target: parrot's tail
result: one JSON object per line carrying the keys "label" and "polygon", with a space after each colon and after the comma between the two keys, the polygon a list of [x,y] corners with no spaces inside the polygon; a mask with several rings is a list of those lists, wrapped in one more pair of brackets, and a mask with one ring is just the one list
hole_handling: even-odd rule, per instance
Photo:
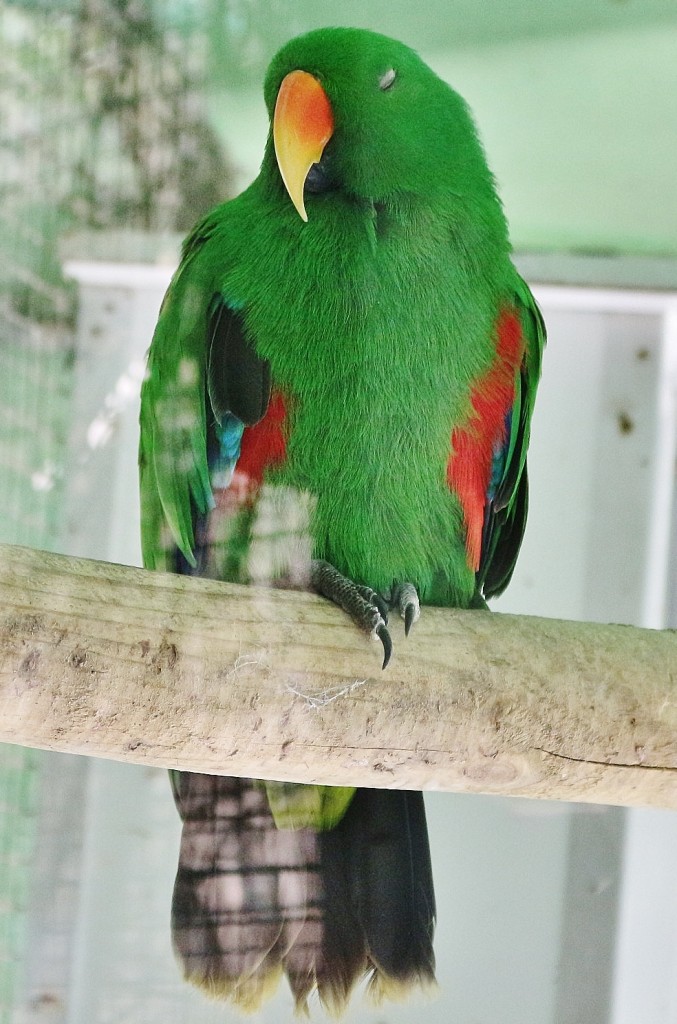
{"label": "parrot's tail", "polygon": [[381,790],[358,790],[340,824],[328,831],[276,829],[263,787],[251,780],[187,773],[173,773],[175,797],[184,823],[172,911],[172,938],[186,978],[217,998],[229,998],[242,1009],[255,1010],[273,991],[282,972],[288,979],[299,1011],[307,1011],[307,998],[315,988],[323,1005],[335,1015],[343,1012],[354,984],[368,976],[370,993],[377,999],[404,996],[411,987],[434,983],[433,937],[435,904],[422,793]]}

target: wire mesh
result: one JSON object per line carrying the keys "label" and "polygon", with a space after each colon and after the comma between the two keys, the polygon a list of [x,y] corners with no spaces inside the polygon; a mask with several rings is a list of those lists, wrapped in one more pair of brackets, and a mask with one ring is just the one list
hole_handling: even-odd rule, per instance
{"label": "wire mesh", "polygon": [[[199,215],[231,192],[231,169],[206,113],[211,20],[220,14],[211,2],[159,3],[148,0],[31,0],[0,6],[0,371],[0,541],[58,550],[62,547],[69,468],[83,453],[73,452],[72,393],[78,354],[76,286],[63,275],[64,250],[82,257],[104,253],[110,260],[112,232],[122,259],[153,255],[158,234],[186,231]],[[84,780],[69,760],[15,747],[0,747],[0,1024],[32,1019],[65,1019],[69,945],[78,898],[72,875],[80,866]]]}
{"label": "wire mesh", "polygon": [[35,838],[35,821],[39,757],[35,751],[17,747],[0,746],[0,1024],[7,1024],[11,1021],[17,980],[21,967],[26,925],[26,911],[29,898],[30,868]]}
{"label": "wire mesh", "polygon": [[[72,291],[60,275],[53,248],[55,221],[48,205],[59,180],[57,147],[53,146],[51,159],[45,159],[50,140],[59,136],[49,129],[53,114],[63,109],[58,102],[48,113],[38,100],[41,94],[54,94],[54,68],[49,59],[50,43],[42,36],[32,46],[19,11],[4,8],[0,13],[0,35],[4,55],[0,71],[0,285],[0,540],[52,548],[58,545],[60,499],[64,482],[59,471],[65,446],[69,389],[68,381],[73,319]],[[36,751],[0,747],[0,1022],[10,1024],[24,953],[31,870],[36,834],[41,757]],[[44,67],[45,78],[34,75],[37,66]]]}

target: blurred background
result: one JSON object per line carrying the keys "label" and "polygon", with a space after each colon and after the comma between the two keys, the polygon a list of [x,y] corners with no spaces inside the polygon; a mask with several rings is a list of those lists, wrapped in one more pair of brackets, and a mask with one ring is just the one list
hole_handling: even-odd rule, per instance
{"label": "blurred background", "polygon": [[[470,101],[504,198],[518,262],[544,308],[550,336],[531,447],[532,514],[511,591],[494,606],[509,612],[677,627],[677,520],[674,498],[677,436],[677,15],[674,0],[502,0],[421,0],[417,3],[261,0],[5,0],[0,13],[0,541],[135,564],[139,562],[136,468],[138,392],[155,318],[184,234],[204,210],[241,190],[257,172],[267,128],[260,86],[266,64],[279,45],[294,34],[326,23],[376,28],[411,44]],[[677,814],[431,793],[427,801],[439,915],[437,942],[440,994],[429,1002],[373,1009],[356,996],[349,1021],[480,1024],[673,1024],[677,1021]],[[169,909],[180,827],[164,771],[7,747],[0,749],[0,1024],[226,1023],[235,1017],[182,984],[169,944]],[[254,1021],[292,1021],[291,1000],[283,991]]]}

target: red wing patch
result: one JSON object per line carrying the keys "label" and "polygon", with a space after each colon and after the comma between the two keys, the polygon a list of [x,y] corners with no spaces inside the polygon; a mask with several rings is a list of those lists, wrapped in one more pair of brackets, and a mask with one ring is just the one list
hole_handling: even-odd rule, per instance
{"label": "red wing patch", "polygon": [[285,460],[287,439],[285,430],[286,408],[284,399],[280,392],[273,391],[266,413],[258,423],[245,429],[242,436],[240,453],[235,472],[245,474],[256,489],[261,484],[266,469]]}
{"label": "red wing patch", "polygon": [[497,349],[495,359],[488,371],[473,386],[470,397],[471,411],[466,422],[453,430],[451,438],[451,453],[447,466],[447,481],[450,488],[458,497],[463,511],[466,529],[466,548],[468,564],[475,572],[479,569],[485,505],[491,477],[493,454],[497,445],[505,440],[505,418],[514,401],[516,375],[523,357],[524,345],[520,318],[513,308],[502,310],[497,323]]}

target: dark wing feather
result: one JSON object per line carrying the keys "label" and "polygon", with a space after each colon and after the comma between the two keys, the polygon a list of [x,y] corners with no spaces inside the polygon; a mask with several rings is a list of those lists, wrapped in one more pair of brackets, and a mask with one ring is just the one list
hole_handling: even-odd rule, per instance
{"label": "dark wing feather", "polygon": [[225,302],[221,296],[216,296],[212,302],[209,319],[209,347],[207,369],[207,387],[211,408],[219,425],[229,413],[246,426],[251,426],[262,419],[267,409],[271,392],[270,364],[260,357],[247,339],[242,316]]}

